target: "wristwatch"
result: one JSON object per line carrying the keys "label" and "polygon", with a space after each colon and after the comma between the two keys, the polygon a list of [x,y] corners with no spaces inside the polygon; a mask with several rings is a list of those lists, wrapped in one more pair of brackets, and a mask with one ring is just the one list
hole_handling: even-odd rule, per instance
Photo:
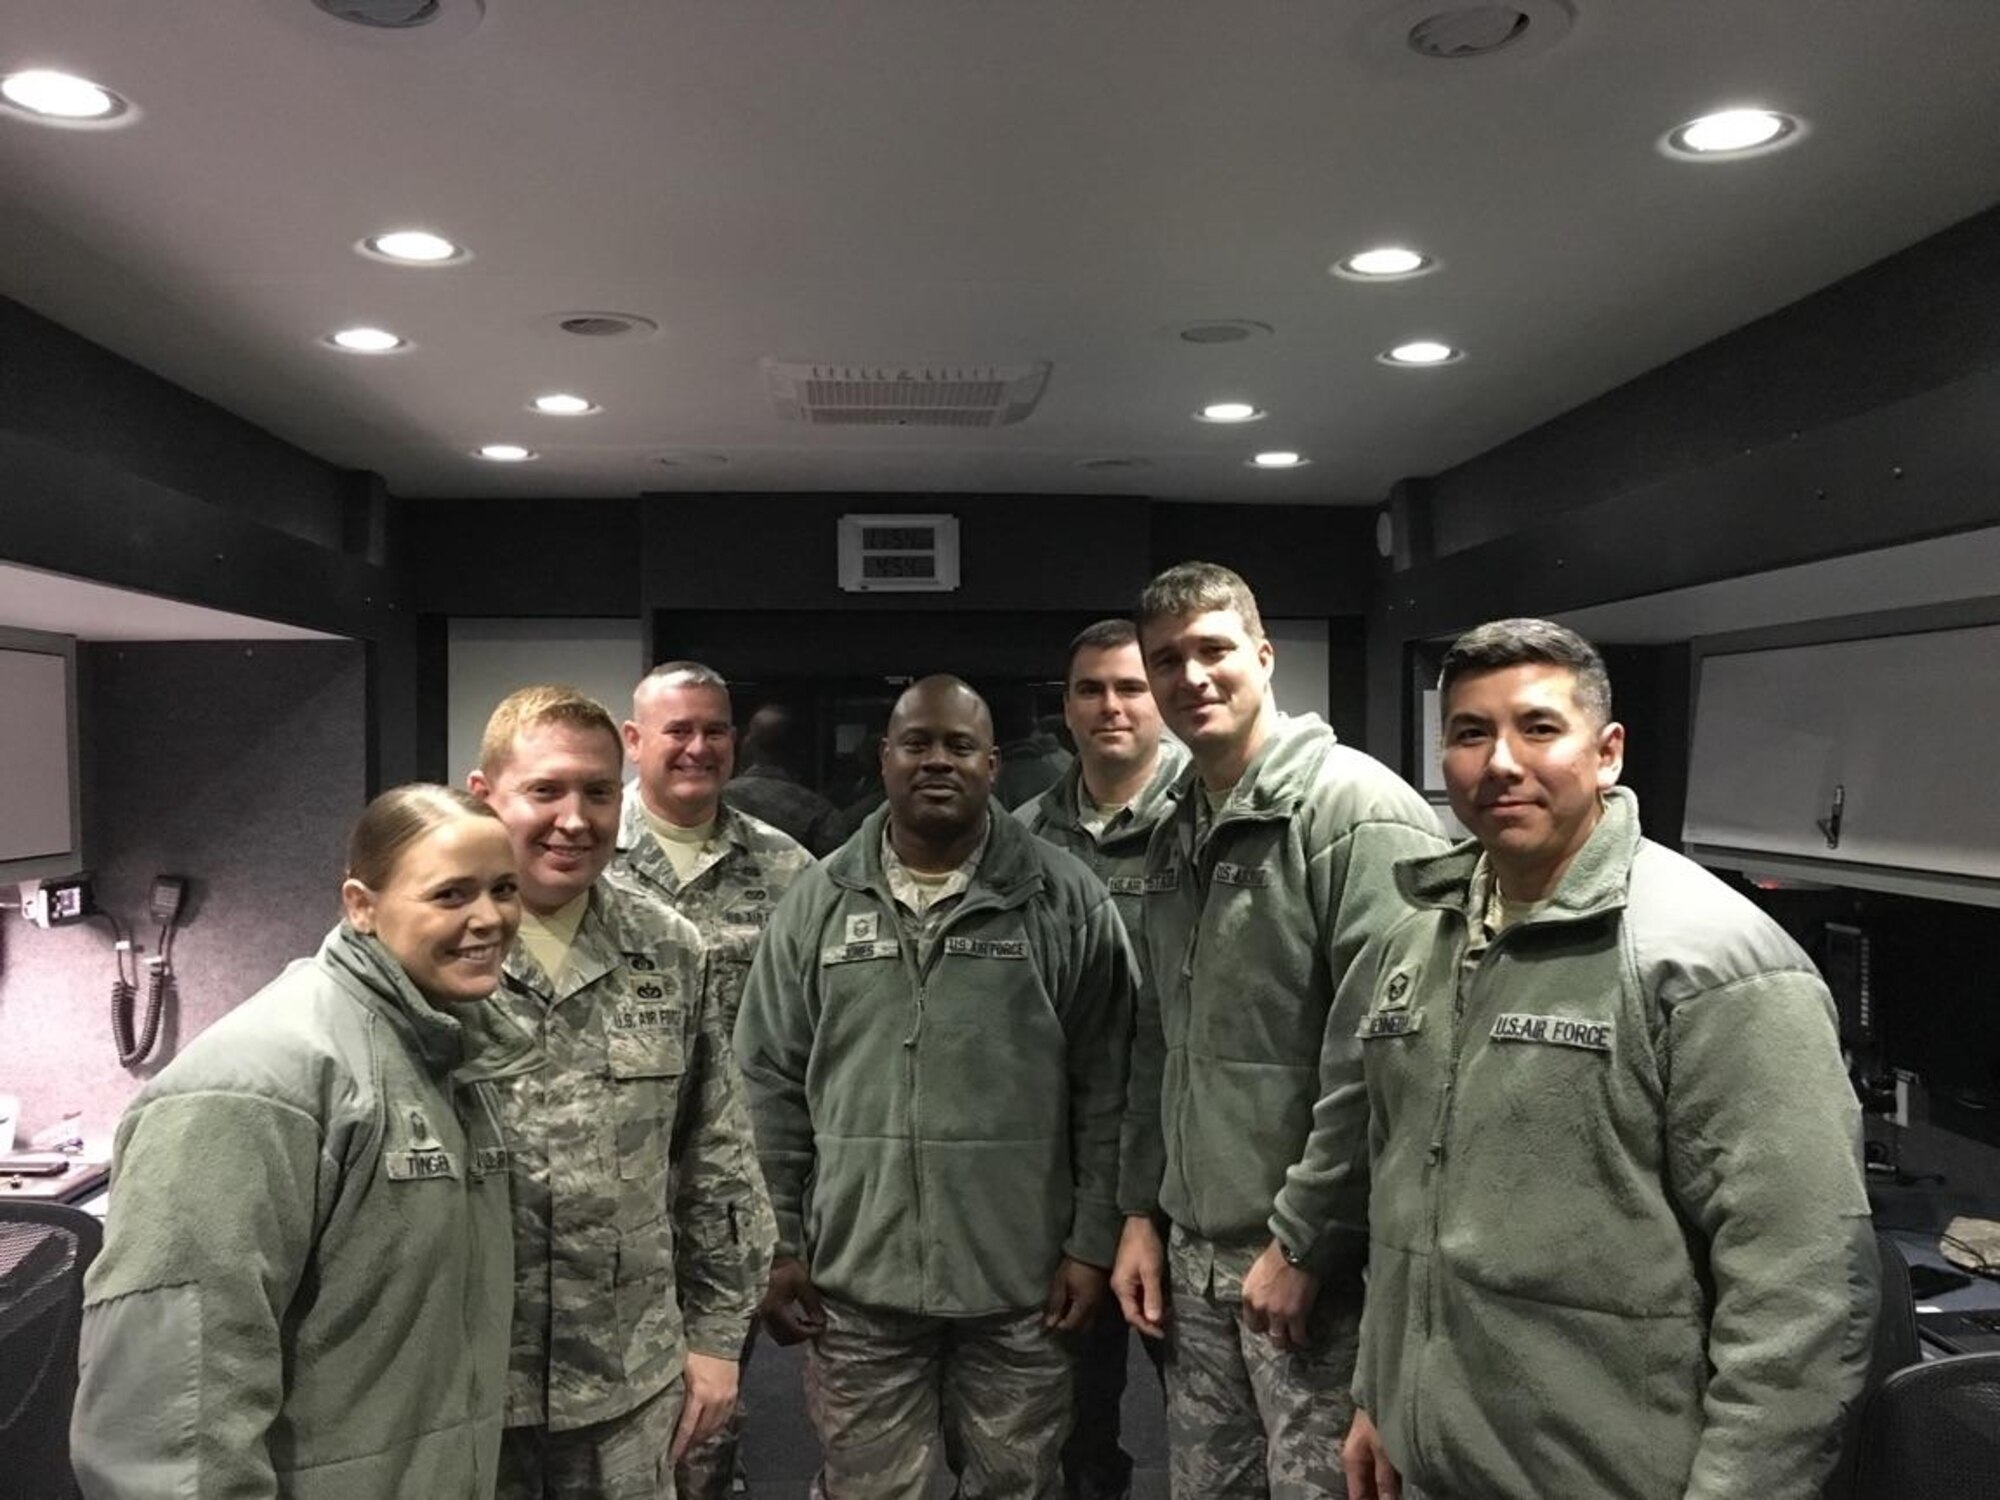
{"label": "wristwatch", "polygon": [[1309,1269],[1308,1258],[1305,1254],[1295,1250],[1292,1246],[1278,1237],[1274,1241],[1279,1249],[1284,1260],[1289,1266],[1299,1269]]}

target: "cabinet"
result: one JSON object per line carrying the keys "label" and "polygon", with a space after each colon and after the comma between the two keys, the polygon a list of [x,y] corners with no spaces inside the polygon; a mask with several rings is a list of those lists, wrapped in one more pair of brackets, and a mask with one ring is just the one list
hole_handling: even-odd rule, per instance
{"label": "cabinet", "polygon": [[1757,867],[1757,856],[1830,867],[1820,877],[1846,885],[1915,891],[2000,905],[2000,624],[1707,656],[1700,662],[1684,837],[1690,853],[1711,863]]}

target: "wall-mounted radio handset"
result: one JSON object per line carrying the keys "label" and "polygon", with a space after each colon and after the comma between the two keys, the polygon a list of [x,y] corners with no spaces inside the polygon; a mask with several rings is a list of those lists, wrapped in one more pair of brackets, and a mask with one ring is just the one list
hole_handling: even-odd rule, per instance
{"label": "wall-mounted radio handset", "polygon": [[147,971],[143,1014],[135,1017],[138,989],[136,967],[128,978],[122,954],[134,945],[120,942],[120,972],[112,992],[112,1025],[114,1041],[121,1063],[130,1068],[144,1062],[158,1040],[167,992],[173,981],[172,942],[190,890],[187,876],[156,875],[151,883],[148,900],[149,912],[159,929],[154,955],[146,961]]}
{"label": "wall-mounted radio handset", "polygon": [[149,901],[150,914],[155,921],[163,926],[170,926],[177,922],[186,900],[188,885],[187,877],[172,875],[157,875],[150,888]]}

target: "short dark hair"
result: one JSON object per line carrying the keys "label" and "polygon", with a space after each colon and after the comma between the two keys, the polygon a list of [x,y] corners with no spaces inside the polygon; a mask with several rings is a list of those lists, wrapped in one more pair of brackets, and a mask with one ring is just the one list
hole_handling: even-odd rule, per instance
{"label": "short dark hair", "polygon": [[1444,656],[1439,678],[1440,698],[1447,698],[1452,685],[1460,678],[1523,664],[1543,664],[1570,670],[1575,680],[1574,701],[1598,727],[1612,722],[1612,691],[1604,661],[1595,647],[1577,632],[1554,622],[1532,618],[1511,618],[1483,623],[1459,637]]}
{"label": "short dark hair", "polygon": [[1262,641],[1266,638],[1255,596],[1243,578],[1228,567],[1203,561],[1188,561],[1174,566],[1157,575],[1142,591],[1135,618],[1141,627],[1163,618],[1177,619],[1196,614],[1225,609],[1237,612],[1252,640]]}
{"label": "short dark hair", "polygon": [[1137,644],[1137,628],[1133,621],[1121,618],[1107,618],[1095,622],[1078,633],[1069,644],[1065,675],[1066,686],[1073,672],[1076,658],[1083,650],[1105,651]]}

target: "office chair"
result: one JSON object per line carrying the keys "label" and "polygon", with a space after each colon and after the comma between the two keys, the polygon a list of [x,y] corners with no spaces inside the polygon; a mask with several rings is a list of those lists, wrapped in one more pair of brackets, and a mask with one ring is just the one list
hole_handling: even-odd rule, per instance
{"label": "office chair", "polygon": [[78,1381],[78,1346],[84,1272],[102,1247],[103,1225],[94,1215],[77,1208],[30,1201],[0,1200],[0,1472],[11,1500],[73,1500],[77,1494],[69,1457],[69,1424]]}
{"label": "office chair", "polygon": [[1862,1500],[1863,1493],[1855,1488],[1855,1471],[1860,1445],[1863,1413],[1874,1392],[1894,1373],[1921,1361],[1922,1354],[1915,1314],[1915,1302],[1908,1263],[1898,1243],[1889,1235],[1878,1231],[1875,1236],[1880,1264],[1880,1303],[1870,1362],[1862,1391],[1848,1414],[1839,1461],[1821,1492],[1823,1500]]}
{"label": "office chair", "polygon": [[1855,1500],[1951,1500],[1992,1493],[2000,1468],[2000,1354],[1983,1353],[1945,1358],[1903,1369],[1890,1377],[1868,1400],[1862,1414],[1860,1448],[1855,1474]]}

